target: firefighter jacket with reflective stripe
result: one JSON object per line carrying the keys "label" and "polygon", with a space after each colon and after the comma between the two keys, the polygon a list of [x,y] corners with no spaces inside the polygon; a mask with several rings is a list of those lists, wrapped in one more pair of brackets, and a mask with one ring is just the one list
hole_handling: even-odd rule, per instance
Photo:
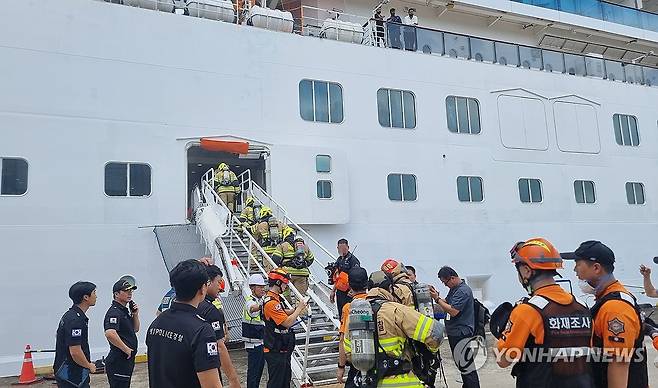
{"label": "firefighter jacket with reflective stripe", "polygon": [[514,367],[512,373],[516,378],[516,387],[561,388],[594,388],[590,365],[587,358],[590,352],[590,344],[592,329],[592,322],[589,310],[574,299],[568,304],[561,304],[541,295],[537,295],[522,301],[535,309],[540,315],[543,321],[544,335],[543,344],[536,344],[534,337],[530,335],[525,346],[526,354]]}
{"label": "firefighter jacket with reflective stripe", "polygon": [[255,215],[253,206],[245,206],[242,210],[240,216],[238,217],[239,221],[247,225],[247,226],[251,226],[253,225],[256,218],[256,215]]}
{"label": "firefighter jacket with reflective stripe", "polygon": [[278,325],[270,318],[265,315],[266,305],[273,303],[278,304],[283,308],[283,302],[281,296],[272,292],[268,292],[263,301],[263,308],[261,312],[261,317],[265,325],[263,336],[264,347],[270,352],[291,353],[294,351],[295,341],[295,335],[293,331],[281,325]]}
{"label": "firefighter jacket with reflective stripe", "polygon": [[310,273],[308,267],[314,262],[314,256],[313,254],[305,243],[301,242],[302,245],[301,250],[302,250],[301,257],[297,257],[297,251],[299,247],[296,245],[301,243],[299,242],[292,244],[287,241],[285,241],[278,246],[281,254],[281,266],[291,275],[308,277]]}
{"label": "firefighter jacket with reflective stripe", "polygon": [[[630,362],[628,376],[627,388],[642,387],[648,387],[647,351],[643,343],[644,335],[641,329],[639,335],[634,341],[632,353],[632,358]],[[612,300],[620,300],[630,305],[635,312],[640,323],[640,327],[642,327],[643,319],[639,308],[633,296],[627,293],[616,291],[618,292],[611,292],[598,299],[591,310],[593,320],[596,320],[598,312],[605,303]],[[598,360],[601,362],[592,362],[592,368],[597,388],[608,388],[607,374],[608,362]],[[602,337],[594,335],[592,338],[592,345],[595,351],[606,353],[603,349],[604,346]],[[606,322],[609,328],[615,322]],[[624,329],[622,324],[621,330]]]}
{"label": "firefighter jacket with reflective stripe", "polygon": [[260,304],[260,301],[252,295],[246,296],[245,305],[243,309],[242,326],[242,336],[245,342],[255,343],[259,344],[262,343],[264,328],[264,324],[260,312],[256,315],[248,310],[255,304]]}
{"label": "firefighter jacket with reflective stripe", "polygon": [[[368,299],[387,299],[382,303],[377,315],[377,332],[379,343],[375,345],[378,350],[395,359],[401,359],[407,362],[411,361],[411,351],[408,339],[412,339],[425,344],[433,352],[437,352],[442,338],[437,338],[434,325],[439,323],[433,319],[421,314],[411,307],[390,301],[394,297],[386,291],[379,289],[371,289],[368,294]],[[387,376],[380,380],[376,387],[414,387],[423,388],[423,383],[410,371],[397,375]],[[349,330],[345,333],[343,345],[349,361],[351,359],[352,345]],[[346,327],[349,327],[349,315],[346,321]]]}
{"label": "firefighter jacket with reflective stripe", "polygon": [[215,178],[216,190],[218,193],[233,192],[237,193],[241,192],[239,183],[235,173],[229,170],[225,171],[217,171],[215,174]]}
{"label": "firefighter jacket with reflective stripe", "polygon": [[[274,218],[270,216],[269,218],[256,224],[251,227],[251,234],[261,247],[270,255],[277,249],[277,246],[281,241],[282,232],[285,225]],[[273,236],[273,232],[275,232]]]}
{"label": "firefighter jacket with reflective stripe", "polygon": [[397,302],[402,304],[408,306],[415,308],[414,294],[413,289],[413,285],[411,281],[406,273],[399,273],[393,277],[392,293]]}

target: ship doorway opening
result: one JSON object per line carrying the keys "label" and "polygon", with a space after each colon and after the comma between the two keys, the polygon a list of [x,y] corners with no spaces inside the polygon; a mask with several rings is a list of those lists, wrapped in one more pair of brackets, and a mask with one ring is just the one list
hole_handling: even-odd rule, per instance
{"label": "ship doorway opening", "polygon": [[[248,154],[240,155],[228,152],[214,151],[210,151],[202,148],[198,145],[193,145],[187,149],[187,202],[192,209],[193,194],[194,188],[200,185],[202,176],[211,168],[216,168],[220,163],[224,163],[228,164],[231,170],[238,176],[248,170],[250,170],[251,179],[257,184],[265,190],[267,190],[266,172],[266,162],[267,152],[261,148],[257,149],[249,149]],[[238,211],[241,207],[239,197],[236,197]]]}

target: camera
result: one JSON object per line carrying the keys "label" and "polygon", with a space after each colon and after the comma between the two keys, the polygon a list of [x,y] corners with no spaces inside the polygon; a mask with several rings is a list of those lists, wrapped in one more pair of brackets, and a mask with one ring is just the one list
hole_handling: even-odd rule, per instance
{"label": "camera", "polygon": [[327,274],[328,278],[328,284],[330,285],[334,285],[334,281],[333,276],[335,272],[336,272],[338,268],[336,262],[331,262],[333,263],[329,263],[324,269]]}

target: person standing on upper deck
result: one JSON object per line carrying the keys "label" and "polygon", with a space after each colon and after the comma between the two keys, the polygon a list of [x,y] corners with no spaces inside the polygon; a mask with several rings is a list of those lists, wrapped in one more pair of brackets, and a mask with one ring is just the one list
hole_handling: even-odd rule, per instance
{"label": "person standing on upper deck", "polygon": [[395,8],[390,8],[390,16],[387,20],[387,28],[389,39],[389,47],[400,49],[402,48],[400,36],[400,24],[402,24],[401,18],[394,13],[396,12]]}
{"label": "person standing on upper deck", "polygon": [[375,21],[376,30],[375,35],[375,45],[379,47],[385,47],[384,30],[384,19],[382,13],[381,7],[376,9],[373,17]]}
{"label": "person standing on upper deck", "polygon": [[418,26],[418,18],[415,14],[415,8],[408,8],[408,15],[405,16],[403,20],[404,27],[404,43],[405,49],[411,51],[415,51],[417,46],[416,43],[416,26]]}

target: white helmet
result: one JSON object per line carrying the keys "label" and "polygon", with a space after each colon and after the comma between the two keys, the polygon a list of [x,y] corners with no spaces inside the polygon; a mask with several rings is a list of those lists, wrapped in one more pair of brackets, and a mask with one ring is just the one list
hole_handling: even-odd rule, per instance
{"label": "white helmet", "polygon": [[260,286],[264,286],[266,285],[265,280],[262,275],[258,274],[252,274],[251,276],[250,274],[249,280],[248,282],[249,286],[255,285]]}

